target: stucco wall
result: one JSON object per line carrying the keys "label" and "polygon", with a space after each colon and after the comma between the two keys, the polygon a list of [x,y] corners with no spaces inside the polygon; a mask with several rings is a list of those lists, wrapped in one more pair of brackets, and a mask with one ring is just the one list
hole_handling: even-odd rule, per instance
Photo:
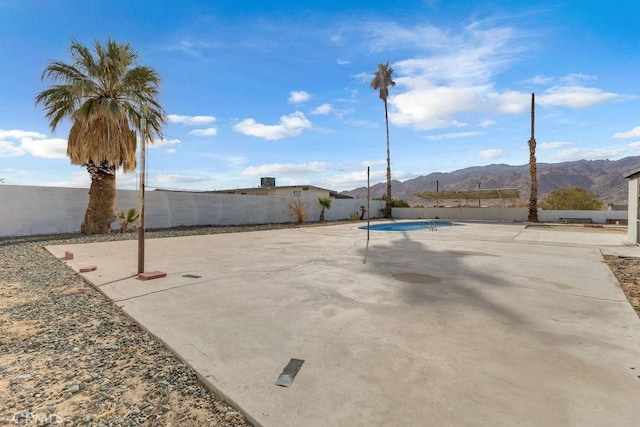
{"label": "stucco wall", "polygon": [[627,213],[628,219],[628,239],[632,244],[636,244],[640,243],[639,236],[640,209],[639,208],[639,185],[640,177],[634,177],[628,180],[628,209]]}
{"label": "stucco wall", "polygon": [[[202,225],[235,225],[292,222],[288,206],[293,197],[280,196],[232,195],[205,193],[150,191],[145,193],[145,223],[147,229]],[[0,236],[28,235],[79,232],[88,201],[88,189],[26,186],[0,185]],[[468,220],[478,220],[512,222],[525,222],[527,218],[527,208],[510,208],[504,207],[482,208],[461,207],[457,208],[393,208],[393,218],[402,219],[438,218],[461,221]],[[594,223],[605,223],[609,220],[627,220],[627,211],[553,211],[539,210],[539,220],[545,222],[553,222],[561,218],[591,218]],[[348,219],[354,213],[358,213],[361,205],[367,206],[367,199],[334,199],[332,208],[324,213],[327,221]],[[116,209],[127,209],[139,206],[139,192],[134,190],[117,190]],[[308,221],[318,221],[321,208],[316,197],[302,197],[308,213]],[[371,201],[371,218],[380,218],[385,201]],[[116,229],[120,226],[115,222],[112,227]]]}
{"label": "stucco wall", "polygon": [[[434,218],[462,221],[466,220],[512,222],[526,222],[528,215],[528,208],[492,207],[481,208],[461,207],[454,207],[452,208],[393,208],[393,214],[394,218],[418,219],[425,218],[436,219]],[[548,210],[538,210],[539,221],[544,222],[555,222],[563,218],[590,218],[593,223],[605,224],[609,220],[627,220],[627,211],[590,211]]]}
{"label": "stucco wall", "polygon": [[[147,229],[199,225],[233,225],[292,222],[288,206],[293,197],[218,194],[156,191],[145,192],[145,225]],[[88,202],[88,189],[26,186],[0,185],[0,236],[26,235],[79,232]],[[331,209],[325,212],[326,221],[349,219],[352,214],[358,212],[361,205],[367,206],[366,199],[334,199]],[[134,190],[117,190],[116,209],[126,209],[139,206],[139,192]],[[302,197],[308,213],[308,221],[318,221],[321,208],[316,197]],[[384,205],[383,201],[371,201],[371,218],[379,218]],[[116,230],[119,226],[116,221],[112,226]]]}

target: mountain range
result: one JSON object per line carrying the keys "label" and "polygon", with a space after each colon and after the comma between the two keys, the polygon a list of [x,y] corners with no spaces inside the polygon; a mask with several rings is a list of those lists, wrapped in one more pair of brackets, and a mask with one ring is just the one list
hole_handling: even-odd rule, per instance
{"label": "mountain range", "polygon": [[[609,160],[585,160],[557,163],[537,163],[538,185],[538,200],[542,199],[546,194],[558,188],[578,186],[586,189],[597,196],[605,203],[627,204],[628,184],[625,175],[640,170],[640,156],[632,156],[613,161]],[[492,164],[493,165],[470,167],[446,173],[435,172],[404,181],[392,180],[392,198],[406,201],[413,205],[424,205],[429,202],[414,195],[423,192],[506,188],[517,188],[520,198],[515,204],[524,204],[528,201],[530,193],[530,181],[529,164],[520,165]],[[373,185],[370,189],[372,198],[384,197],[386,193],[386,182]],[[367,187],[360,187],[341,193],[354,197],[367,197]]]}

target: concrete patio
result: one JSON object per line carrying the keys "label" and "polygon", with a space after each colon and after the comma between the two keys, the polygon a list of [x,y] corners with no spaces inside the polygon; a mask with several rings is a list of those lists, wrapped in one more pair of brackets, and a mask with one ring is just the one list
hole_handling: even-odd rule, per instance
{"label": "concrete patio", "polygon": [[[558,231],[552,228],[528,228],[523,224],[474,224],[406,232],[370,232],[371,240],[358,224],[340,225],[146,240],[146,271],[162,270],[167,277],[145,281],[137,280],[137,240],[47,247],[58,258],[71,251],[75,259],[64,261],[75,270],[95,264],[97,270],[82,274],[132,317],[191,365],[209,386],[239,407],[253,423],[267,426],[442,425],[636,425],[640,392],[640,322],[604,261],[602,254],[640,256],[640,249],[626,244],[626,233]],[[305,361],[289,389],[274,384],[291,357]]]}

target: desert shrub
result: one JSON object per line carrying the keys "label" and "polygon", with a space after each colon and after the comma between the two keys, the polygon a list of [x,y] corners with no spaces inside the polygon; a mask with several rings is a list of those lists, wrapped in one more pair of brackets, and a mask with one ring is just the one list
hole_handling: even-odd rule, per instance
{"label": "desert shrub", "polygon": [[289,202],[288,207],[290,214],[292,218],[296,223],[301,224],[305,222],[308,216],[306,205],[300,198],[293,196],[291,201]]}
{"label": "desert shrub", "polygon": [[546,210],[601,210],[605,204],[595,195],[584,188],[575,186],[577,187],[564,187],[555,190],[543,197],[538,204],[539,207]]}
{"label": "desert shrub", "polygon": [[[392,199],[391,202],[391,207],[402,208],[406,208],[411,207],[409,203],[403,200],[399,199]],[[380,197],[379,198],[375,198],[372,200],[386,201],[386,197]]]}

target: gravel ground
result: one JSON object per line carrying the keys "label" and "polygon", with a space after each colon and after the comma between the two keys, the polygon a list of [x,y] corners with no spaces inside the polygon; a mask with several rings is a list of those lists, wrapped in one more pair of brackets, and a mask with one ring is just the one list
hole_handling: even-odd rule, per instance
{"label": "gravel ground", "polygon": [[640,258],[636,257],[620,256],[614,256],[606,255],[605,261],[616,277],[623,291],[639,317],[640,317]]}
{"label": "gravel ground", "polygon": [[[57,235],[0,239],[0,425],[79,425],[118,426],[148,425],[161,426],[245,426],[250,425],[237,410],[214,396],[197,378],[194,371],[123,313],[119,308],[70,269],[44,249],[46,245],[134,239],[136,234],[114,234],[98,236]],[[146,232],[146,238],[222,233],[293,227],[284,223],[277,225],[230,227],[182,228]]]}
{"label": "gravel ground", "polygon": [[[119,426],[149,425],[156,426],[246,426],[250,425],[237,410],[215,396],[198,380],[194,371],[128,317],[115,305],[78,275],[44,249],[46,245],[134,239],[136,234],[111,234],[102,236],[58,235],[0,239],[0,425],[74,425]],[[640,317],[640,259],[631,257],[606,257],[606,261],[620,282],[625,293]],[[183,228],[145,232],[147,238],[223,233],[296,227],[290,224],[256,226]]]}

